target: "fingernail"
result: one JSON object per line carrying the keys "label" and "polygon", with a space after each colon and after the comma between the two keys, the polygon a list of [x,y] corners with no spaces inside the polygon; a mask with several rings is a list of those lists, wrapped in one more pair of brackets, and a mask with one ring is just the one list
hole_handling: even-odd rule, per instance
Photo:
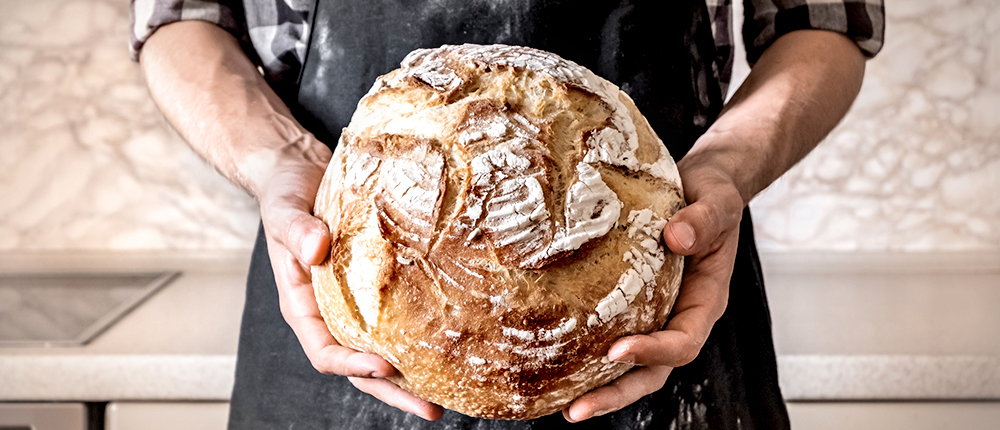
{"label": "fingernail", "polygon": [[614,410],[601,410],[593,413],[589,418],[600,416],[602,416],[609,413],[613,411]]}
{"label": "fingernail", "polygon": [[390,373],[387,373],[383,371],[385,369],[374,369],[371,373],[371,377],[374,378],[386,378],[392,375],[392,370],[395,370],[393,369],[388,372]]}
{"label": "fingernail", "polygon": [[578,422],[582,421],[589,418],[588,416],[579,416],[583,414],[579,414],[581,413],[573,414],[572,411],[568,412],[567,411],[566,418],[567,416],[567,421],[575,423]]}
{"label": "fingernail", "polygon": [[679,242],[681,246],[687,249],[691,248],[695,242],[695,231],[688,223],[680,222],[673,225],[672,230],[674,235]]}
{"label": "fingernail", "polygon": [[635,363],[635,356],[632,354],[627,354],[622,356],[617,359],[611,360],[617,363],[622,364],[634,365]]}
{"label": "fingernail", "polygon": [[311,233],[313,234],[308,234],[302,239],[301,244],[301,252],[304,259],[309,259],[317,253],[320,246],[321,238],[319,234]]}

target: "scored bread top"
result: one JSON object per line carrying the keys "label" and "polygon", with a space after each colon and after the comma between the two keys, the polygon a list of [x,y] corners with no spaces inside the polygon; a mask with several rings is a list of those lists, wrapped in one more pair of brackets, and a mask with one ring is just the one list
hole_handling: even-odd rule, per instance
{"label": "scored bread top", "polygon": [[317,299],[330,330],[342,344],[382,355],[401,371],[396,383],[419,396],[463,413],[493,418],[524,419],[554,412],[577,396],[622,374],[629,366],[601,361],[612,341],[623,335],[653,331],[664,325],[680,280],[682,259],[666,251],[658,238],[667,219],[683,205],[680,180],[671,156],[626,94],[587,69],[550,53],[522,47],[463,45],[415,51],[403,60],[402,67],[380,78],[360,103],[342,136],[317,196],[315,213],[329,224],[334,237],[329,261],[313,269]]}

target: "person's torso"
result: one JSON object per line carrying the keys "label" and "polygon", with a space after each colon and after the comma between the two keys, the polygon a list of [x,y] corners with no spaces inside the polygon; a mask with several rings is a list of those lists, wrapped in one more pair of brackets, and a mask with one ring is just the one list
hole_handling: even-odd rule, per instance
{"label": "person's torso", "polygon": [[[722,106],[722,94],[713,65],[717,56],[709,11],[702,0],[512,0],[508,1],[462,0],[415,1],[411,0],[318,0],[311,14],[311,37],[301,51],[301,73],[278,89],[301,123],[328,144],[335,144],[359,102],[378,76],[397,68],[403,57],[414,49],[466,43],[523,45],[550,51],[586,67],[619,86],[630,95],[677,160],[712,122]],[[732,296],[740,302],[726,311],[747,313],[734,317],[739,327],[753,327],[751,334],[739,333],[727,317],[720,320],[722,342],[713,338],[697,361],[674,372],[664,387],[620,411],[572,425],[556,414],[529,421],[480,420],[449,411],[440,422],[422,422],[350,387],[345,378],[317,376],[303,357],[296,377],[283,373],[272,382],[306,394],[305,398],[268,397],[270,403],[265,411],[246,399],[234,402],[239,422],[232,427],[258,426],[257,414],[274,415],[273,422],[301,422],[316,428],[506,428],[709,428],[754,428],[753,423],[787,422],[773,375],[773,358],[759,273],[747,273],[747,268],[757,267],[753,256],[742,255],[743,287],[734,289]],[[289,372],[279,358],[296,348],[283,344],[275,346],[281,353],[242,352],[250,360],[277,360],[283,372]],[[769,367],[756,365],[748,386],[739,363],[748,363],[761,356]],[[244,358],[244,372],[256,371],[257,363]],[[267,324],[273,320],[245,318],[245,324]],[[295,343],[285,324],[277,323],[289,342]],[[748,348],[738,342],[741,336],[753,340]],[[783,426],[761,425],[755,428],[787,428]]]}
{"label": "person's torso", "polygon": [[[316,0],[242,0],[248,33],[254,51],[252,56],[258,59],[267,79],[279,92],[288,91],[297,86],[307,47],[313,33],[313,24]],[[712,62],[712,75],[725,95],[731,77],[733,62],[732,47],[733,43],[732,12],[732,0],[703,0],[708,13],[716,54]],[[519,1],[493,0],[486,2],[501,9],[525,2]],[[424,3],[434,6],[438,2],[408,2],[413,4]]]}

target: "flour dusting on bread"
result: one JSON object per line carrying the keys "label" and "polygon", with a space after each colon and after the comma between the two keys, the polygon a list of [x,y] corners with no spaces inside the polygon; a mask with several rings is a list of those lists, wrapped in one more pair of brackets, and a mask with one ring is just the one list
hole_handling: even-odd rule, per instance
{"label": "flour dusting on bread", "polygon": [[550,53],[524,47],[464,45],[414,51],[403,60],[401,68],[379,78],[361,102],[343,134],[317,196],[315,212],[335,234],[328,261],[312,269],[316,297],[327,325],[341,344],[387,357],[401,373],[392,382],[422,398],[468,415],[504,419],[528,419],[558,411],[570,401],[626,372],[631,366],[606,360],[607,349],[619,337],[661,329],[666,321],[680,282],[683,259],[667,251],[659,237],[667,219],[684,205],[679,177],[672,157],[626,94],[588,69]]}

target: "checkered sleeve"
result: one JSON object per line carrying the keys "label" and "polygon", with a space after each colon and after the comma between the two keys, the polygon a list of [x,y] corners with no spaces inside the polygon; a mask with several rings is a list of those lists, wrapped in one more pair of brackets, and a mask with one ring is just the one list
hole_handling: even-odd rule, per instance
{"label": "checkered sleeve", "polygon": [[853,40],[866,56],[871,57],[877,54],[883,45],[885,24],[883,0],[744,0],[745,18],[743,32],[747,50],[747,59],[751,64],[755,63],[766,48],[781,35],[800,29],[817,29],[833,31],[844,34]]}
{"label": "checkered sleeve", "polygon": [[199,20],[215,24],[231,33],[241,40],[246,40],[246,32],[244,24],[242,5],[239,1],[227,0],[131,0],[130,17],[130,53],[133,60],[137,60],[144,43],[157,29],[165,25],[184,20]]}

